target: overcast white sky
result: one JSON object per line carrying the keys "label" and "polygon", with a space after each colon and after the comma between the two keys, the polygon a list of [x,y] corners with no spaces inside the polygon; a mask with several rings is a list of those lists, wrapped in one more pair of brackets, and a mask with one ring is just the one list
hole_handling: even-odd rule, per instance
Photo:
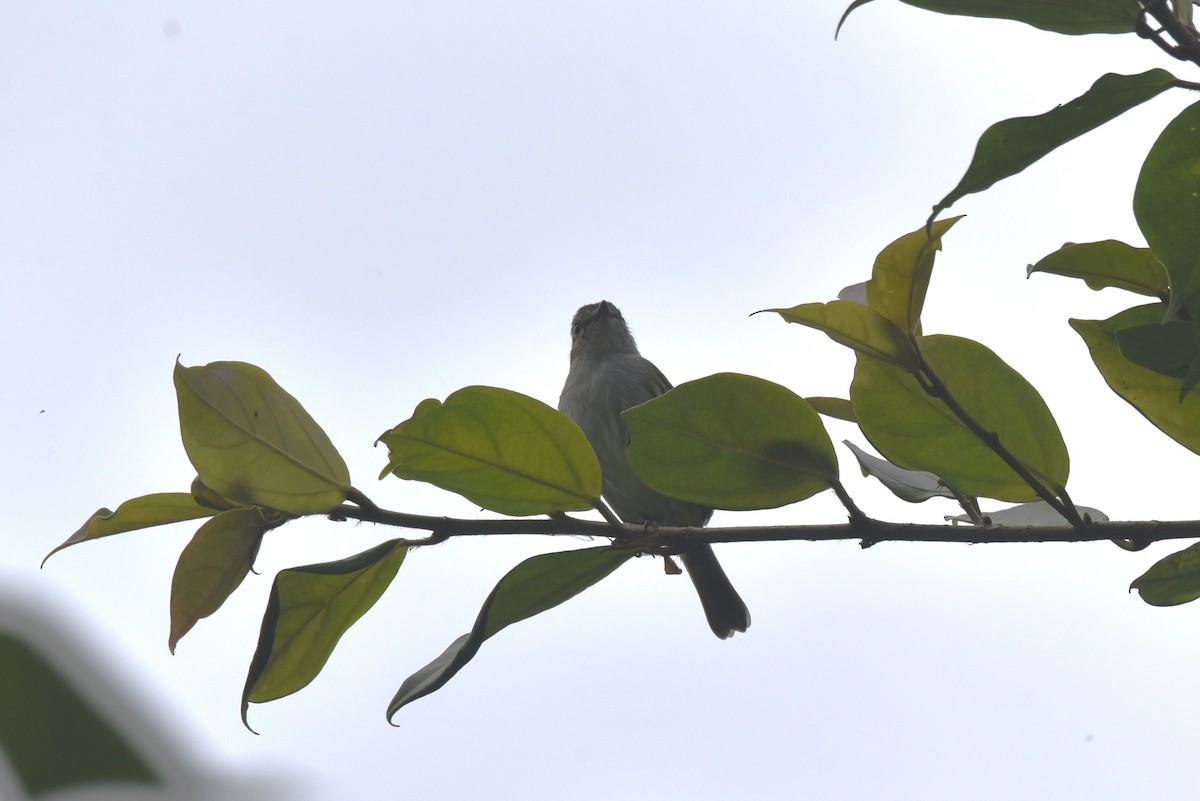
{"label": "overcast white sky", "polygon": [[[388,594],[344,639],[323,674],[301,694],[250,710],[257,737],[241,728],[238,700],[274,572],[356,553],[396,532],[320,521],[291,524],[267,539],[254,577],[168,654],[167,601],[174,561],[194,526],[138,532],[62,552],[39,572],[38,561],[96,510],[144,493],[186,489],[193,475],[179,443],[171,376],[174,361],[250,360],[268,370],[318,418],[347,459],[356,485],[391,509],[464,516],[475,512],[464,500],[397,480],[375,481],[386,455],[370,443],[420,402],[470,384],[502,385],[554,403],[566,372],[569,318],[580,304],[606,298],[622,307],[646,353],[676,382],[727,369],[764,376],[806,394],[845,394],[852,358],[817,334],[750,311],[832,298],[841,286],[865,279],[877,249],[923,222],[929,208],[957,182],[985,125],[1005,117],[1042,112],[1083,92],[1100,73],[1177,66],[1134,37],[1059,38],[1014,24],[942,18],[887,1],[861,8],[833,42],[843,4],[806,2],[164,2],[111,4],[10,0],[0,7],[0,347],[7,380],[0,402],[5,520],[0,526],[0,580],[59,611],[161,710],[165,724],[230,770],[290,775],[322,798],[845,799],[1185,797],[1195,791],[1200,608],[1151,609],[1124,588],[1172,546],[1129,555],[1108,544],[1042,547],[807,544],[726,546],[719,553],[754,614],[751,631],[724,643],[711,636],[689,584],[645,558],[555,611],[503,632],[446,688],[384,722],[384,707],[403,679],[466,630],[496,580],[524,557],[564,543],[502,539],[448,544],[411,556]],[[1138,300],[1043,276],[1026,282],[1023,268],[1067,240],[1138,239],[1128,204],[1141,155],[1188,96],[1162,97],[1020,176],[954,208],[970,215],[948,236],[928,302],[925,330],[980,338],[1042,389],[1072,449],[1074,499],[1118,518],[1195,518],[1195,462],[1105,389],[1065,317],[1104,317]],[[843,451],[845,481],[865,512],[887,519],[939,520],[953,505],[905,506],[860,477]],[[844,515],[830,495],[760,516],[719,513],[716,522],[838,522]]]}

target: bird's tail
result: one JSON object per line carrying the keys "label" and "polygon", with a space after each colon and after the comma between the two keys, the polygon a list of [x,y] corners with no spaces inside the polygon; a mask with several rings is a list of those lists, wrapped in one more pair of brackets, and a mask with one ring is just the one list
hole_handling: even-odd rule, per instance
{"label": "bird's tail", "polygon": [[725,639],[737,632],[745,632],[750,624],[750,614],[745,604],[726,575],[710,545],[701,542],[682,554],[681,558],[696,589],[711,629],[720,639]]}

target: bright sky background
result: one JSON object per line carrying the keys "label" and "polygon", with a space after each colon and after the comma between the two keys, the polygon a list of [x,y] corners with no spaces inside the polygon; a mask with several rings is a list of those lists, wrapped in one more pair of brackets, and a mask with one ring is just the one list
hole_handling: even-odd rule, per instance
{"label": "bright sky background", "polygon": [[[1006,117],[1040,113],[1083,92],[1104,71],[1185,70],[1136,37],[1061,38],[1011,23],[948,19],[885,1],[858,10],[833,42],[843,4],[806,2],[206,2],[97,3],[9,0],[0,9],[0,349],[8,382],[0,400],[0,481],[8,496],[0,532],[0,581],[54,608],[160,709],[166,725],[225,769],[288,776],[320,798],[706,799],[1179,798],[1195,792],[1200,607],[1152,609],[1125,587],[1176,544],[1129,555],[1112,546],[735,545],[718,552],[753,613],[752,630],[723,643],[710,635],[689,582],[642,558],[563,607],[503,632],[447,687],[384,722],[384,707],[403,680],[467,629],[494,582],[524,557],[565,543],[511,538],[451,543],[411,555],[384,599],[344,638],[321,677],[298,695],[250,710],[255,737],[238,720],[240,695],[272,576],[281,568],[350,556],[397,532],[318,520],[292,524],[268,537],[254,577],[168,654],[168,594],[175,559],[195,526],[134,532],[39,560],[98,509],[149,492],[186,490],[193,474],[179,443],[171,367],[236,358],[263,366],[319,420],[347,459],[356,485],[390,509],[471,517],[467,501],[399,480],[375,481],[386,455],[371,442],[426,399],[472,384],[500,385],[555,403],[567,369],[568,323],[576,307],[605,297],[622,308],[645,352],[677,383],[725,369],[761,375],[808,395],[845,395],[853,359],[819,334],[752,311],[832,298],[842,286],[865,279],[880,247],[922,224],[930,206],[956,184],[985,125]],[[1023,270],[1063,242],[1117,238],[1142,245],[1129,206],[1138,165],[1157,132],[1191,97],[1163,96],[955,210],[970,215],[947,237],[928,302],[924,329],[981,339],[1041,389],[1073,453],[1072,497],[1117,519],[1195,519],[1195,460],[1106,390],[1066,317],[1103,318],[1138,299]],[[843,450],[844,481],[866,513],[890,520],[936,521],[957,511],[948,501],[908,507],[860,476]],[[717,514],[716,523],[840,522],[844,514],[828,492],[802,505],[757,515]],[[866,444],[849,426],[830,425],[832,436]]]}

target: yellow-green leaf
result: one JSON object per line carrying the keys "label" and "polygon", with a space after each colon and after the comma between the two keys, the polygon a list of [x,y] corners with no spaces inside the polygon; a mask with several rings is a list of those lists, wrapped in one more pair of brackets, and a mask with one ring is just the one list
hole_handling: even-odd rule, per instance
{"label": "yellow-green leaf", "polygon": [[214,613],[237,588],[251,569],[264,534],[282,522],[284,518],[270,515],[258,507],[222,511],[198,529],[178,560],[171,586],[169,648],[173,653],[178,642],[198,621]]}
{"label": "yellow-green leaf", "polygon": [[451,394],[444,403],[431,399],[420,402],[412,417],[381,435],[379,440],[389,447],[389,460],[380,477],[394,472],[400,478],[423,481],[461,495],[486,509],[513,516],[591,509],[601,492],[600,463],[582,431],[569,419],[544,403],[514,391],[473,385]]}
{"label": "yellow-green leaf", "polygon": [[804,399],[818,414],[849,422],[856,423],[853,411],[853,407],[849,400],[841,398],[818,396],[811,396]]}
{"label": "yellow-green leaf", "polygon": [[1129,361],[1121,352],[1116,339],[1117,332],[1160,323],[1166,312],[1166,303],[1154,303],[1128,309],[1104,321],[1084,320],[1070,320],[1071,326],[1083,339],[1097,368],[1113,391],[1132,405],[1153,424],[1173,439],[1195,453],[1200,453],[1200,397],[1194,391],[1183,396],[1184,384],[1181,377],[1168,376]]}
{"label": "yellow-green leaf", "polygon": [[263,619],[257,648],[249,669],[243,696],[242,715],[245,724],[249,703],[262,703],[280,698],[304,688],[320,673],[341,638],[378,600],[394,579],[408,551],[407,541],[395,538],[345,560],[288,569],[277,574]]}
{"label": "yellow-green leaf", "polygon": [[871,278],[866,284],[867,305],[896,325],[904,334],[915,335],[920,331],[920,318],[930,280],[936,252],[941,249],[941,238],[961,217],[939,221],[900,237],[881,250],[874,263]]}
{"label": "yellow-green leaf", "polygon": [[849,300],[836,300],[828,303],[807,303],[784,309],[768,309],[777,313],[787,322],[800,324],[822,331],[835,341],[853,349],[895,364],[906,369],[915,370],[918,362],[916,351],[911,341],[893,322],[867,306]]}
{"label": "yellow-green leaf", "polygon": [[262,369],[242,362],[215,362],[205,366],[185,367],[177,363],[174,374],[183,445],[203,484],[229,500],[272,508],[296,515],[328,512],[343,502],[350,483],[347,466],[327,436],[306,410]]}
{"label": "yellow-green leaf", "polygon": [[[859,355],[851,390],[851,399],[860,428],[874,446],[889,461],[907,469],[934,473],[960,493],[1017,502],[1037,500],[1037,493],[984,442],[969,429],[943,401],[928,394],[913,376],[884,362]],[[966,411],[988,432],[997,434],[1000,444],[1055,493],[1065,487],[1070,461],[1059,429],[1043,399],[1030,384],[984,345],[958,337],[938,335],[921,337],[917,343],[925,361]]]}
{"label": "yellow-green leaf", "polygon": [[441,655],[405,680],[386,710],[389,721],[400,708],[441,688],[475,656],[484,640],[510,625],[550,609],[568,600],[606,577],[634,555],[632,551],[598,547],[535,556],[523,562],[503,577],[486,600],[471,631],[455,640]]}
{"label": "yellow-green leaf", "polygon": [[1136,248],[1114,239],[1097,242],[1065,245],[1029,267],[1026,273],[1045,272],[1084,280],[1090,289],[1099,290],[1108,287],[1115,287],[1139,294],[1166,300],[1170,291],[1165,270],[1149,248]]}
{"label": "yellow-green leaf", "polygon": [[115,512],[102,507],[65,541],[53,549],[43,560],[43,564],[55,553],[65,548],[79,543],[138,529],[179,522],[215,515],[215,510],[201,505],[188,493],[157,493],[128,500],[121,504]]}
{"label": "yellow-green leaf", "polygon": [[831,441],[817,413],[799,396],[783,386],[752,376],[723,373],[683,384],[665,394],[623,413],[631,435],[627,453],[631,467],[648,486],[667,496],[716,508],[740,510],[772,508],[799,501],[829,487],[838,478],[838,465]]}

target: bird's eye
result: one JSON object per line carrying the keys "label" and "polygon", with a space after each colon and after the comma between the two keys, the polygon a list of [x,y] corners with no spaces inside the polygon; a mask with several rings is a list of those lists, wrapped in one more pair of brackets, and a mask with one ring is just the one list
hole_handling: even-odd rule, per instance
{"label": "bird's eye", "polygon": [[572,337],[579,337],[582,331],[582,326],[577,323],[572,325],[571,329],[571,333]]}

